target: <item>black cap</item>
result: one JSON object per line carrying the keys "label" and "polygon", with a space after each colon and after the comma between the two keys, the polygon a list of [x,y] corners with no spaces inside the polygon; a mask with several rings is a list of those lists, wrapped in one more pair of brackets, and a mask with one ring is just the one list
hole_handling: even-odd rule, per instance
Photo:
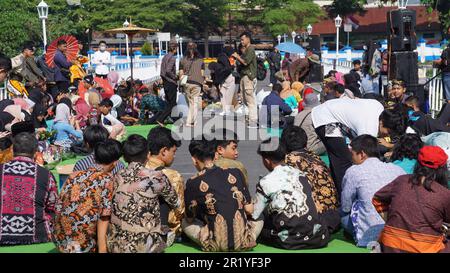
{"label": "black cap", "polygon": [[22,47],[22,51],[27,50],[27,49],[32,51],[36,51],[36,48],[33,42],[32,41],[28,41],[24,43]]}
{"label": "black cap", "polygon": [[143,85],[143,84],[142,80],[138,79],[136,81],[135,79],[135,84],[138,85]]}

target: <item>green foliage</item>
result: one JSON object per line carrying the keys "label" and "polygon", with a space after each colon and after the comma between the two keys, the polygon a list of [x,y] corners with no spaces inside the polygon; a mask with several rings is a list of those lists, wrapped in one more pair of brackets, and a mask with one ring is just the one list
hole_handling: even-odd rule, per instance
{"label": "green foliage", "polygon": [[[288,0],[284,1],[272,0],[249,0],[243,5],[244,11],[244,15],[240,23],[248,23],[262,26],[266,31],[274,36],[284,33],[288,33],[302,29],[304,30],[308,24],[316,23],[324,14],[321,8],[311,0]],[[251,12],[251,10],[256,10],[260,10],[260,12]]]}
{"label": "green foliage", "polygon": [[437,10],[439,13],[439,19],[441,23],[444,30],[444,32],[450,28],[450,1],[448,0],[421,0],[421,3],[427,6],[428,6],[428,12],[432,12],[433,10]]}
{"label": "green foliage", "polygon": [[332,4],[328,6],[326,6],[326,10],[327,12],[329,17],[334,19],[338,15],[342,16],[343,17],[354,14],[364,15],[367,11],[364,9],[364,5],[367,4],[367,0],[334,0]]}
{"label": "green foliage", "polygon": [[152,55],[153,53],[153,45],[147,42],[145,42],[142,47],[141,49],[141,53],[144,55]]}

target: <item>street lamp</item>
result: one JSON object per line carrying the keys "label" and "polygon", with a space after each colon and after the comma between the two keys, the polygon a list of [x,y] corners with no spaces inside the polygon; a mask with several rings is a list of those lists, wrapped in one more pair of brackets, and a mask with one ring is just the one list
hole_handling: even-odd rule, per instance
{"label": "street lamp", "polygon": [[294,44],[295,42],[295,38],[297,35],[295,31],[294,30],[291,34],[293,41]]}
{"label": "street lamp", "polygon": [[[180,38],[179,34],[176,34],[175,37],[177,44],[177,46],[179,46]],[[177,57],[179,58],[180,57],[180,53],[178,49],[177,51]]]}
{"label": "street lamp", "polygon": [[182,58],[183,56],[183,39],[184,38],[180,37],[180,54]]}
{"label": "street lamp", "polygon": [[408,0],[398,0],[398,8],[401,9],[406,9],[408,2]]}
{"label": "street lamp", "polygon": [[[128,60],[130,56],[129,55],[129,43],[128,36],[129,35],[125,34],[126,42],[126,52],[127,60]],[[124,29],[125,28],[127,28],[131,25],[130,24],[127,19],[126,20],[123,24]]]}
{"label": "street lamp", "polygon": [[46,24],[45,22],[48,17],[48,12],[49,6],[42,0],[37,7],[39,17],[42,21],[43,31],[43,36],[44,50],[45,50],[47,43]]}
{"label": "street lamp", "polygon": [[336,34],[336,58],[335,65],[334,69],[336,69],[337,64],[339,57],[339,30],[342,24],[342,19],[339,15],[335,18]]}
{"label": "street lamp", "polygon": [[313,28],[310,23],[307,27],[307,31],[309,36],[312,34]]}
{"label": "street lamp", "polygon": [[282,39],[281,35],[279,35],[277,36],[278,42],[279,45],[281,42],[281,37]]}

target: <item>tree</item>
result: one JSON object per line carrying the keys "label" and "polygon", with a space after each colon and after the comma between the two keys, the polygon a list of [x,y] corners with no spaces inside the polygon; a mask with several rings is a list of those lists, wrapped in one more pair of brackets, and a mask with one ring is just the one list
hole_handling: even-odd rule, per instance
{"label": "tree", "polygon": [[141,49],[142,56],[143,55],[153,55],[153,45],[146,41],[143,45]]}
{"label": "tree", "polygon": [[428,12],[432,12],[433,10],[437,10],[439,13],[439,20],[444,31],[444,34],[450,27],[450,1],[448,0],[421,0],[421,3],[427,6],[428,6]]}
{"label": "tree", "polygon": [[363,15],[367,12],[364,8],[364,5],[367,4],[367,0],[334,0],[332,4],[328,6],[325,7],[326,10],[329,17],[333,19],[339,15],[342,17],[344,17],[355,14]]}
{"label": "tree", "polygon": [[305,29],[308,24],[316,23],[324,14],[320,7],[311,0],[288,0],[284,1],[272,0],[254,0],[252,1],[247,1],[243,4],[241,9],[244,14],[240,23],[243,24],[251,24],[263,26],[266,31],[274,36],[284,33],[289,33],[294,30]]}

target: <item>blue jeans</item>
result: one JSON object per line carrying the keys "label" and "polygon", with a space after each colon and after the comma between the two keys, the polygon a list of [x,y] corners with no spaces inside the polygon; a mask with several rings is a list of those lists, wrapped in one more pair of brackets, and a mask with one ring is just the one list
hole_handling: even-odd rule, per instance
{"label": "blue jeans", "polygon": [[442,82],[444,91],[443,93],[444,97],[446,100],[450,100],[450,72],[444,72],[442,76]]}

